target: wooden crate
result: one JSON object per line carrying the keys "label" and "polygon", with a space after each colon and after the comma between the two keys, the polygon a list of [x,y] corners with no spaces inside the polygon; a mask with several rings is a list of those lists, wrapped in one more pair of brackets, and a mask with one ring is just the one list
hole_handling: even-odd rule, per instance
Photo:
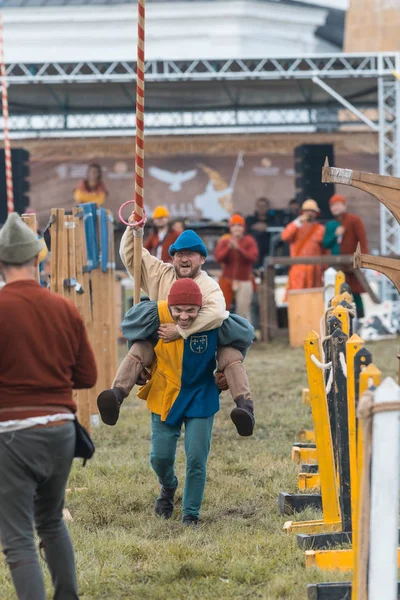
{"label": "wooden crate", "polygon": [[325,311],[324,302],[324,292],[323,288],[314,288],[312,289],[292,290],[288,292],[288,311],[289,333],[289,339],[291,347],[298,347],[303,346],[306,335],[313,329],[319,334],[320,326],[320,321]]}

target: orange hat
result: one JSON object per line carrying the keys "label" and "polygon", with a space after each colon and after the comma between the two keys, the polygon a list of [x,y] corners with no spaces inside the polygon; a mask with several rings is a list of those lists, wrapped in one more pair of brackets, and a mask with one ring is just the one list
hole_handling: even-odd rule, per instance
{"label": "orange hat", "polygon": [[152,215],[153,219],[156,219],[170,216],[169,212],[166,207],[160,205],[156,207]]}
{"label": "orange hat", "polygon": [[320,213],[320,209],[316,201],[310,198],[303,202],[301,209],[304,211],[307,210],[313,211],[317,213]]}
{"label": "orange hat", "polygon": [[246,226],[245,220],[243,216],[238,214],[233,214],[230,219],[229,222],[229,226],[236,225],[240,225],[244,227]]}
{"label": "orange hat", "polygon": [[168,297],[168,306],[181,305],[193,305],[202,306],[202,293],[198,285],[191,278],[182,278],[174,282],[170,289]]}
{"label": "orange hat", "polygon": [[341,202],[340,203],[346,204],[346,200],[342,195],[338,194],[334,194],[330,199],[329,202],[329,206],[331,206],[335,203]]}

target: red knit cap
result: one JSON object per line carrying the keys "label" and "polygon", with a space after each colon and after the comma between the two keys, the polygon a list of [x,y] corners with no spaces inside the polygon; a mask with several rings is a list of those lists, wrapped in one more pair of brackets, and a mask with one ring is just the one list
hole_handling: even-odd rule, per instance
{"label": "red knit cap", "polygon": [[175,281],[171,287],[168,297],[168,306],[185,305],[193,305],[202,306],[202,294],[198,285],[190,278],[182,278]]}
{"label": "red knit cap", "polygon": [[338,194],[334,194],[330,199],[329,201],[329,205],[331,206],[335,203],[341,202],[339,203],[347,204],[346,201],[346,200],[343,195]]}

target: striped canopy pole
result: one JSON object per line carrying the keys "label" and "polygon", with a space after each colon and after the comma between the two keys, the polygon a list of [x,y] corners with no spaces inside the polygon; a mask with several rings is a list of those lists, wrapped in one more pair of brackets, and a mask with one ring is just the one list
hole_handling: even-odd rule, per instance
{"label": "striped canopy pole", "polygon": [[2,111],[4,126],[4,139],[5,161],[6,182],[7,200],[7,207],[8,213],[14,212],[14,198],[13,191],[12,168],[11,148],[9,134],[9,120],[8,99],[7,82],[4,55],[3,18],[0,12],[0,70],[1,78],[2,100]]}
{"label": "striped canopy pole", "polygon": [[[145,87],[145,0],[138,0],[138,33],[137,56],[136,100],[136,130],[135,153],[135,193],[134,197],[135,203],[134,214],[134,218],[136,222],[142,221],[144,217],[144,109]],[[142,258],[143,232],[143,226],[134,232],[134,305],[140,301],[141,264]]]}

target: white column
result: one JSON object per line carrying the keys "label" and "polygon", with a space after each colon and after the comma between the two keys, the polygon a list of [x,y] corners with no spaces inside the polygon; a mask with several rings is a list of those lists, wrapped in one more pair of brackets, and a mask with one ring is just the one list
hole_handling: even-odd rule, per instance
{"label": "white column", "polygon": [[[398,534],[399,492],[400,441],[400,411],[378,413],[373,418],[373,435],[371,481],[371,509],[370,530],[369,581],[368,596],[369,600],[397,600],[397,556]],[[400,388],[392,378],[386,378],[376,391],[374,395],[376,404],[387,402],[398,402],[400,398]]]}

